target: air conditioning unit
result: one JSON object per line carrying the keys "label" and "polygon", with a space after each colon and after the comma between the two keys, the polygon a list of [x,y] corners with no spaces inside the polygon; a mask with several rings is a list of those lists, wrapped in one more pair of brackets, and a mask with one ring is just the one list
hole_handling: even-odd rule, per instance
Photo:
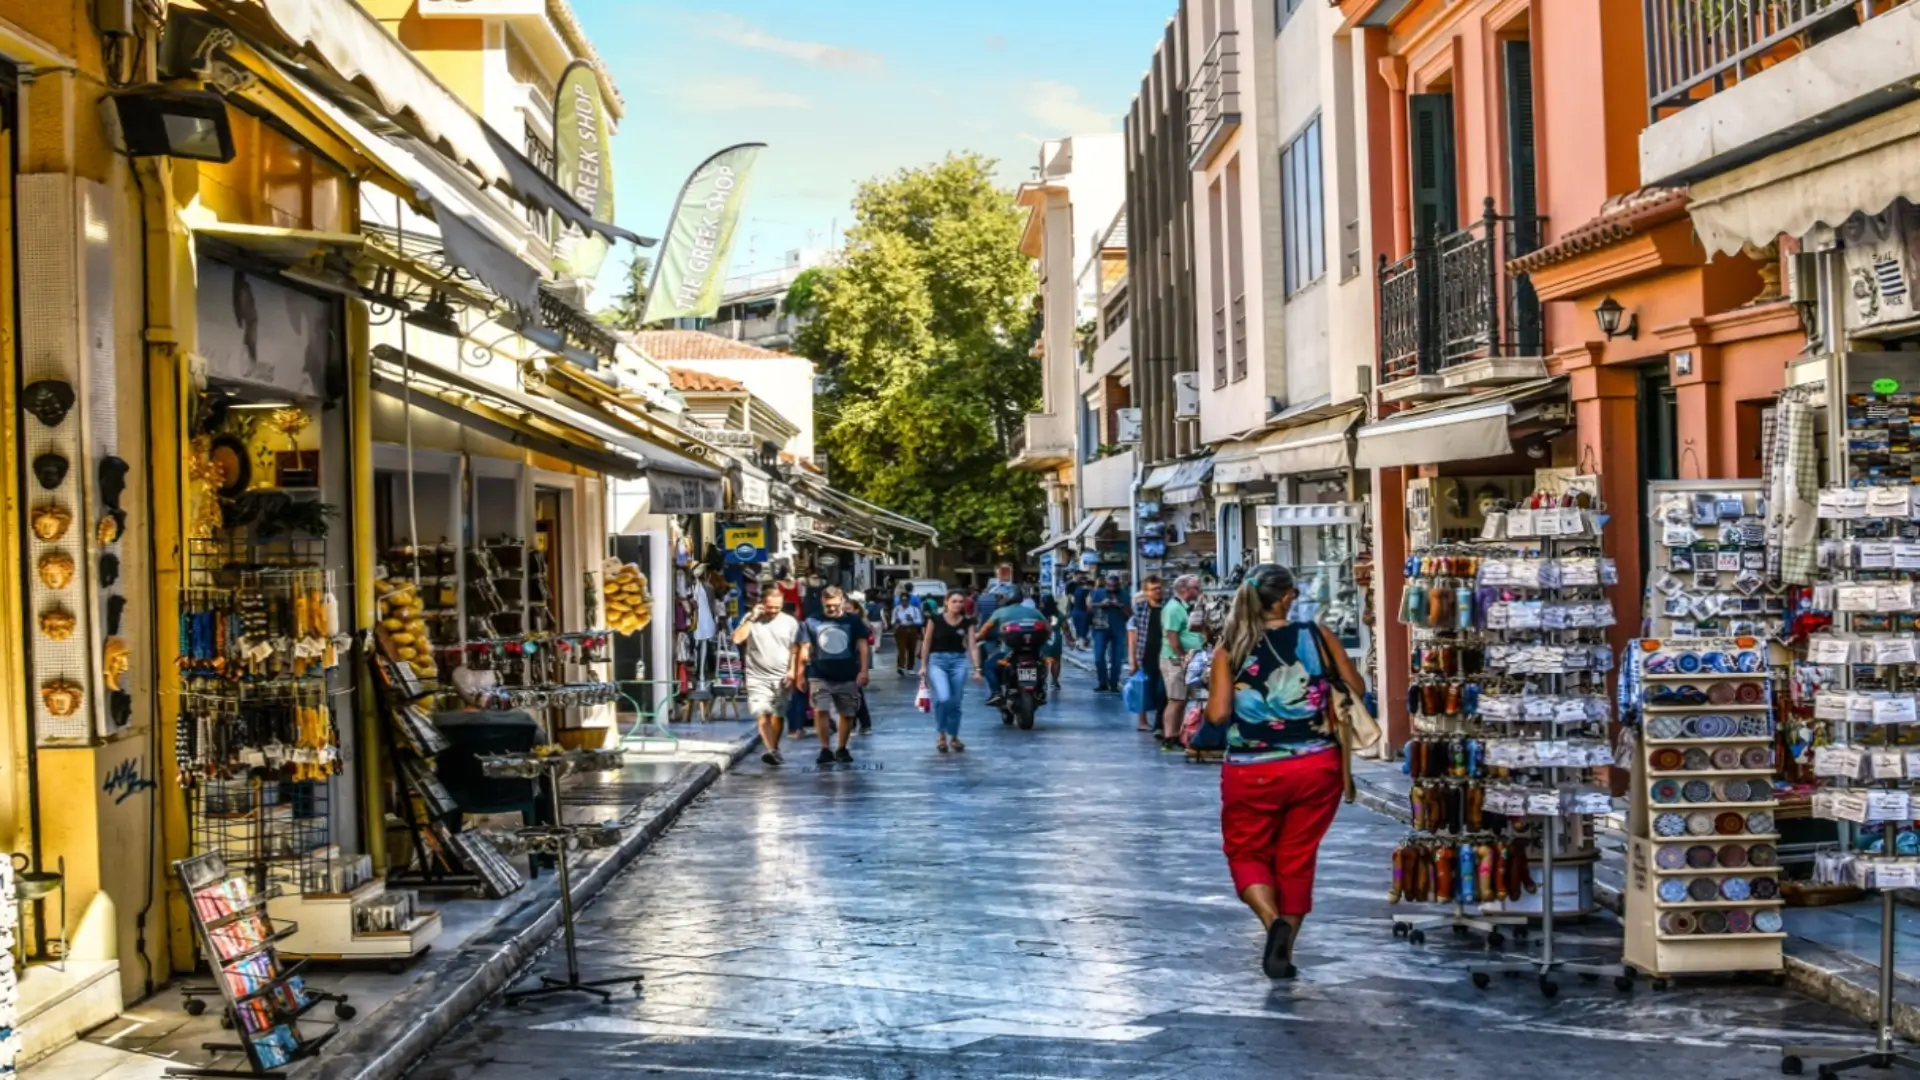
{"label": "air conditioning unit", "polygon": [[1199,372],[1182,372],[1174,375],[1175,404],[1174,415],[1176,420],[1198,420],[1200,412]]}
{"label": "air conditioning unit", "polygon": [[1115,409],[1116,427],[1116,443],[1123,445],[1138,444],[1141,440],[1142,421],[1140,407]]}

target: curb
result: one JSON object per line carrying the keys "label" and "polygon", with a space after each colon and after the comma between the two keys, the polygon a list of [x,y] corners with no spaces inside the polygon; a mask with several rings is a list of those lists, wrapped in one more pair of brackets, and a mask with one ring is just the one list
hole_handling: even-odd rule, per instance
{"label": "curb", "polygon": [[[558,878],[547,875],[524,890],[524,900],[419,977],[410,987],[336,1038],[313,1075],[318,1080],[394,1080],[424,1058],[436,1043],[492,997],[508,986],[547,946],[560,927]],[[692,762],[682,768],[671,783],[641,804],[645,822],[632,829],[618,847],[585,854],[571,869],[574,905],[583,906],[603,891],[624,868],[647,849],[698,796],[760,744],[757,733],[734,741],[721,761]]]}

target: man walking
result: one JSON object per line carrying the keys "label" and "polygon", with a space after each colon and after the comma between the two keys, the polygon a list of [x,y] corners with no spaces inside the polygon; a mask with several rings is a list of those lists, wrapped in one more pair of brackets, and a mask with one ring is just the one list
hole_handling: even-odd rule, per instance
{"label": "man walking", "polygon": [[1164,582],[1158,575],[1148,575],[1142,582],[1141,591],[1134,601],[1133,613],[1128,625],[1128,637],[1130,673],[1146,672],[1146,710],[1138,717],[1138,728],[1142,731],[1152,730],[1148,718],[1158,718],[1167,704],[1165,683],[1162,678],[1159,661],[1164,645],[1163,605],[1165,601]]}
{"label": "man walking", "polygon": [[1071,579],[1068,589],[1068,619],[1076,647],[1085,648],[1089,646],[1090,614],[1088,599],[1091,589],[1085,578],[1077,574]]}
{"label": "man walking", "polygon": [[1185,676],[1186,662],[1190,655],[1204,646],[1206,638],[1193,627],[1192,608],[1201,595],[1200,580],[1196,575],[1186,574],[1175,579],[1171,598],[1165,602],[1160,615],[1164,639],[1163,649],[1156,656],[1166,700],[1162,721],[1161,746],[1162,750],[1181,750],[1179,736],[1189,695]]}
{"label": "man walking", "polygon": [[[816,764],[851,763],[853,759],[848,746],[861,710],[863,688],[868,684],[871,654],[870,637],[864,617],[846,610],[844,593],[836,586],[829,586],[821,592],[822,616],[806,620],[800,636],[801,661],[807,666],[815,729],[822,747]],[[837,726],[837,750],[830,745],[829,717]]]}
{"label": "man walking", "polygon": [[893,614],[897,674],[902,678],[917,669],[920,640],[923,635],[926,617],[913,592],[911,583],[904,587]]}
{"label": "man walking", "polygon": [[741,648],[748,708],[754,717],[766,749],[761,758],[769,766],[784,764],[780,749],[790,691],[802,686],[802,662],[799,644],[800,627],[796,619],[784,612],[784,598],[770,577],[762,577],[760,602],[733,632],[732,641]]}
{"label": "man walking", "polygon": [[1098,692],[1114,692],[1120,689],[1121,635],[1125,606],[1118,574],[1109,574],[1103,586],[1093,589],[1088,598],[1090,629]]}

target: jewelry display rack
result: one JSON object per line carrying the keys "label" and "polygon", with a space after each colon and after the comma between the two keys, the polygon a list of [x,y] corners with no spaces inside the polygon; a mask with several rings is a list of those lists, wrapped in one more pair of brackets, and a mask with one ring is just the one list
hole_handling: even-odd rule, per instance
{"label": "jewelry display rack", "polygon": [[1443,903],[1450,909],[1428,916],[1394,914],[1392,933],[1416,946],[1425,943],[1427,931],[1449,930],[1456,938],[1481,933],[1489,948],[1500,949],[1506,942],[1504,927],[1523,939],[1529,924],[1527,916],[1489,913],[1479,906],[1504,898],[1525,876],[1521,867],[1479,874],[1482,863],[1504,864],[1501,817],[1484,814],[1484,728],[1478,710],[1485,641],[1476,624],[1474,580],[1485,546],[1445,542],[1409,556],[1400,616],[1412,636],[1408,704],[1416,736],[1408,746],[1412,835],[1396,849],[1392,902]]}
{"label": "jewelry display rack", "polygon": [[641,991],[644,976],[639,974],[609,979],[581,980],[579,969],[568,851],[617,845],[621,834],[617,824],[569,825],[564,821],[560,792],[560,779],[573,772],[617,770],[623,765],[623,751],[617,748],[520,755],[481,755],[482,771],[489,777],[531,779],[544,776],[552,803],[553,825],[526,827],[493,841],[506,851],[546,854],[554,856],[560,893],[561,918],[568,977],[563,980],[541,975],[539,987],[506,993],[509,1002],[558,993],[581,992],[609,1001],[613,995],[606,986],[632,985],[636,994]]}
{"label": "jewelry display rack", "polygon": [[[1634,979],[1624,966],[1565,959],[1556,954],[1556,864],[1560,861],[1563,828],[1583,843],[1592,837],[1590,815],[1611,808],[1610,796],[1579,784],[1590,768],[1613,764],[1604,735],[1610,712],[1606,678],[1614,663],[1604,633],[1614,620],[1606,588],[1616,582],[1617,570],[1600,552],[1604,514],[1594,507],[1592,478],[1574,477],[1556,493],[1538,492],[1523,505],[1489,514],[1482,537],[1507,541],[1516,555],[1482,559],[1477,580],[1486,629],[1497,642],[1486,649],[1486,668],[1516,680],[1521,688],[1504,737],[1487,741],[1487,764],[1531,780],[1495,808],[1532,821],[1541,848],[1539,955],[1470,966],[1472,985],[1485,990],[1495,975],[1535,975],[1542,995],[1552,998],[1560,991],[1555,973],[1613,979],[1616,990],[1631,991]],[[1489,698],[1479,701],[1483,719],[1488,718]]]}

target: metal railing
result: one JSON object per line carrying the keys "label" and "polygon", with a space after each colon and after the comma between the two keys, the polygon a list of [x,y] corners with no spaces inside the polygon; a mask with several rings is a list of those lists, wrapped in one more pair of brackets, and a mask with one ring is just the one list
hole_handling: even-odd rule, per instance
{"label": "metal railing", "polygon": [[1246,300],[1244,293],[1233,297],[1231,308],[1232,342],[1232,381],[1244,380],[1248,374],[1247,333]]}
{"label": "metal railing", "polygon": [[1237,31],[1225,31],[1215,36],[1200,64],[1193,73],[1188,90],[1188,142],[1190,159],[1198,157],[1216,130],[1225,124],[1238,122],[1240,109],[1238,90],[1239,68],[1238,62]]}
{"label": "metal railing", "polygon": [[1381,256],[1379,269],[1380,307],[1379,382],[1383,384],[1418,375],[1432,375],[1459,364],[1488,357],[1545,355],[1542,308],[1526,274],[1508,274],[1504,264],[1541,247],[1545,218],[1498,215],[1493,199],[1486,198],[1481,219],[1466,228],[1439,238],[1420,238],[1411,254],[1394,263]]}
{"label": "metal railing", "polygon": [[1219,388],[1224,387],[1228,381],[1229,365],[1229,355],[1227,310],[1224,305],[1214,309],[1212,326],[1213,332],[1213,367],[1214,387]]}
{"label": "metal railing", "polygon": [[1665,110],[1683,108],[1731,85],[1761,69],[1791,42],[1804,47],[1899,6],[1904,0],[1644,0],[1646,65],[1651,118],[1657,122]]}

